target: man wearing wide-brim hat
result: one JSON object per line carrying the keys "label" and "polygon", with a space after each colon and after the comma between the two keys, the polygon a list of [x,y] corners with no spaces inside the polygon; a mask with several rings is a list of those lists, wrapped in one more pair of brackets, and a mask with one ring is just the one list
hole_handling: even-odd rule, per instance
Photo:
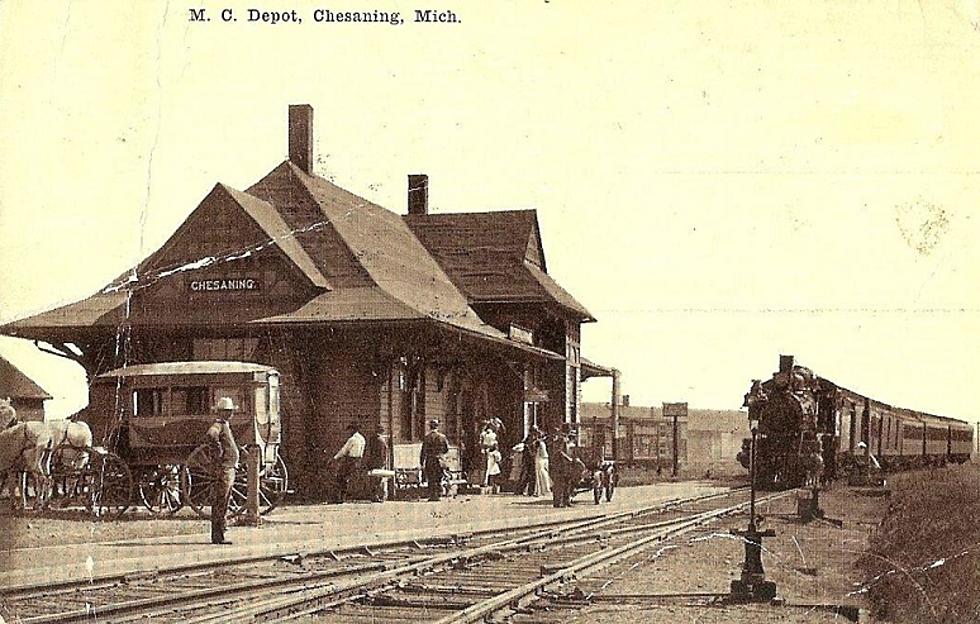
{"label": "man wearing wide-brim hat", "polygon": [[229,421],[238,408],[230,397],[220,397],[214,407],[216,419],[207,432],[207,436],[214,449],[214,461],[213,468],[215,479],[212,486],[211,515],[211,541],[215,544],[231,544],[225,537],[227,508],[235,480],[237,466],[239,459],[239,451],[230,427]]}
{"label": "man wearing wide-brim hat", "polygon": [[424,476],[428,485],[429,501],[438,501],[440,497],[443,477],[445,467],[444,458],[449,449],[448,440],[439,430],[439,421],[434,419],[429,421],[430,432],[423,439],[420,455],[420,461]]}

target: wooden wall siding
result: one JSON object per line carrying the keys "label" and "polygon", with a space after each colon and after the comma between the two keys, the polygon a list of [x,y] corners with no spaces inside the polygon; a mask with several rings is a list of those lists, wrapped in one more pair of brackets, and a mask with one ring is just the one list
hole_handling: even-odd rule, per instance
{"label": "wooden wall siding", "polygon": [[511,322],[534,332],[536,345],[560,354],[564,352],[566,337],[566,321],[559,317],[551,314],[549,306],[539,303],[483,304],[475,303],[473,307],[481,317],[489,324],[501,330],[506,332]]}
{"label": "wooden wall siding", "polygon": [[398,420],[400,413],[400,406],[396,405],[395,396],[399,382],[399,373],[395,363],[389,363],[386,371],[378,386],[379,424],[391,447],[392,441],[397,441],[398,429],[399,425]]}
{"label": "wooden wall siding", "polygon": [[[156,274],[211,257],[217,258],[266,244],[270,238],[226,192],[215,190],[206,198],[158,253],[150,258],[141,269],[143,279],[151,280],[133,296],[132,310],[136,318],[143,314],[166,318],[178,316],[185,324],[189,319],[210,321],[218,309],[226,322],[228,313],[243,319],[272,315],[292,308],[287,302],[307,299],[312,291],[291,261],[274,245],[264,247],[248,256],[230,261],[222,261],[206,268],[178,272],[163,278],[155,278]],[[247,278],[257,280],[260,289],[217,293],[191,291],[190,284],[193,280]]]}
{"label": "wooden wall siding", "polygon": [[203,200],[187,218],[175,234],[143,268],[143,272],[151,275],[156,272],[174,268],[206,258],[239,252],[264,240],[266,235],[233,199],[224,192],[216,188]]}
{"label": "wooden wall siding", "polygon": [[297,350],[303,343],[286,332],[276,332],[268,335],[260,349],[260,362],[274,367],[281,373],[281,414],[283,426],[281,453],[289,471],[291,486],[302,498],[323,498],[327,493],[324,486],[326,480],[326,458],[323,453],[318,453],[312,431],[313,420],[310,365],[303,350]]}
{"label": "wooden wall siding", "polygon": [[348,437],[347,427],[352,424],[360,425],[364,433],[369,433],[372,428],[381,422],[381,380],[374,369],[374,362],[362,352],[330,349],[319,350],[314,348],[309,355],[314,373],[312,388],[314,419],[312,428],[317,448],[326,450],[328,455],[335,453]]}
{"label": "wooden wall siding", "polygon": [[543,385],[549,394],[549,401],[542,404],[542,413],[544,417],[543,428],[549,431],[565,422],[567,395],[568,388],[566,366],[565,362],[557,361],[549,361],[544,366],[544,374]]}
{"label": "wooden wall siding", "polygon": [[[458,397],[461,392],[461,384],[452,378],[459,375],[454,375],[451,371],[430,365],[426,367],[424,378],[425,384],[425,412],[426,420],[435,419],[440,420],[442,432],[452,441],[457,441],[460,421]],[[421,422],[417,424],[423,432],[427,431],[426,422]]]}
{"label": "wooden wall siding", "polygon": [[30,399],[12,398],[12,405],[16,412],[19,419],[25,421],[44,421],[44,408],[43,401]]}
{"label": "wooden wall siding", "polygon": [[384,423],[385,427],[391,427],[391,437],[395,443],[410,441],[411,437],[411,427],[406,431],[402,421],[406,408],[405,395],[408,390],[408,383],[407,372],[401,364],[396,361],[389,364],[389,383],[379,385],[379,420]]}

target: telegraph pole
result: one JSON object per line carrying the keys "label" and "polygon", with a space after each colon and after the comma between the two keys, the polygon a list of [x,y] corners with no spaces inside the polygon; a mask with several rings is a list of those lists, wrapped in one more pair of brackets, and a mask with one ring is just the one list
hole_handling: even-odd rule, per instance
{"label": "telegraph pole", "polygon": [[687,417],[688,413],[688,406],[686,402],[681,403],[662,403],[662,412],[664,417],[668,418],[672,417],[672,475],[677,478],[679,471],[679,452],[680,448],[679,441],[679,417]]}
{"label": "telegraph pole", "polygon": [[619,423],[619,404],[621,400],[620,393],[620,371],[614,368],[612,371],[611,421],[613,461],[618,461],[619,457],[619,445],[618,441]]}

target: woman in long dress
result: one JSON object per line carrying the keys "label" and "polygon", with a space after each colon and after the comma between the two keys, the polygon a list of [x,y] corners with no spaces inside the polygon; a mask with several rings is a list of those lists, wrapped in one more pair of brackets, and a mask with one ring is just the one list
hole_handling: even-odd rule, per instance
{"label": "woman in long dress", "polygon": [[535,436],[535,443],[537,448],[535,456],[535,480],[534,495],[539,497],[542,496],[547,496],[551,494],[551,481],[548,466],[548,452],[545,437],[539,434]]}

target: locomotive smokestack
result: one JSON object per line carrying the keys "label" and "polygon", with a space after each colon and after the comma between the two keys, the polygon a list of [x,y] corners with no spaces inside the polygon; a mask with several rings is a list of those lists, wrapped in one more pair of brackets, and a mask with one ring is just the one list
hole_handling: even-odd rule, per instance
{"label": "locomotive smokestack", "polygon": [[780,355],[779,366],[779,372],[784,373],[791,373],[793,369],[794,363],[794,355]]}

